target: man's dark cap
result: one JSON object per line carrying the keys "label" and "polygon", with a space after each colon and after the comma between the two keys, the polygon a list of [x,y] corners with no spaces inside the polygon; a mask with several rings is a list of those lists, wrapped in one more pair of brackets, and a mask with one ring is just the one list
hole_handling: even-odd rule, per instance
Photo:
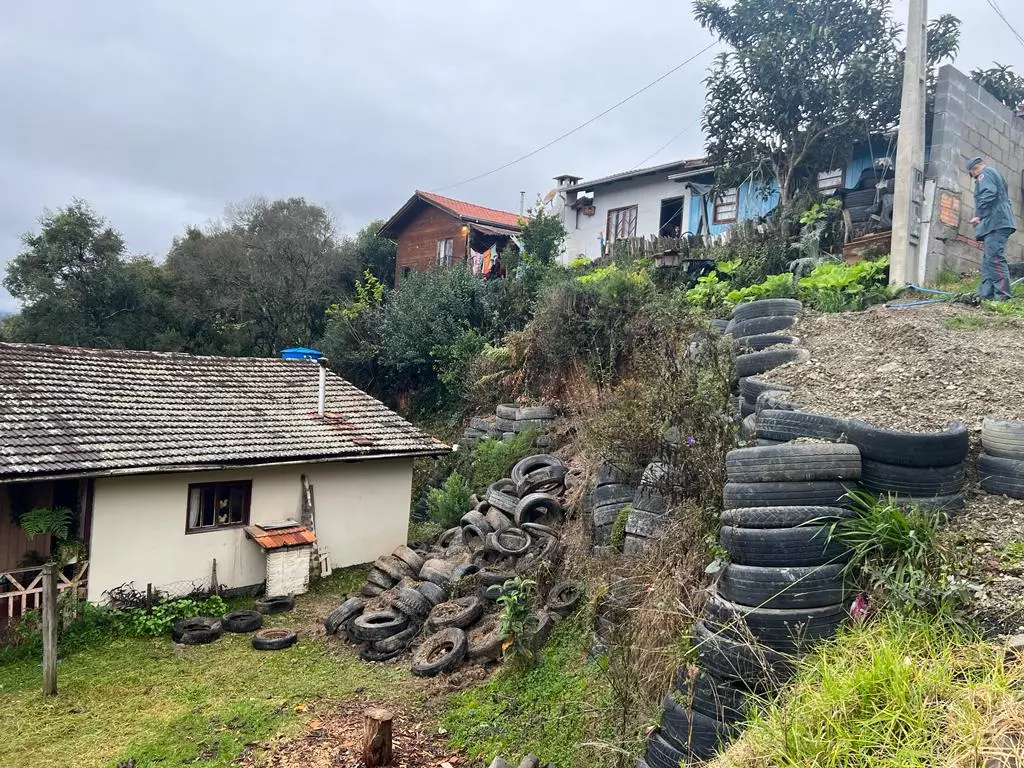
{"label": "man's dark cap", "polygon": [[978,165],[984,162],[982,157],[978,156],[973,157],[967,161],[966,168],[969,171]]}

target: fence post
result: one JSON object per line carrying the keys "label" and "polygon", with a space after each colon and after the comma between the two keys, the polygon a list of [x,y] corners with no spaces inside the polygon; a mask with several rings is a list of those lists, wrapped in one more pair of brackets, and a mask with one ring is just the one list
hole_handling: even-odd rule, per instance
{"label": "fence post", "polygon": [[43,692],[45,696],[55,696],[57,692],[57,676],[56,672],[58,635],[57,594],[55,571],[56,565],[52,562],[48,562],[42,566],[42,621],[43,643]]}

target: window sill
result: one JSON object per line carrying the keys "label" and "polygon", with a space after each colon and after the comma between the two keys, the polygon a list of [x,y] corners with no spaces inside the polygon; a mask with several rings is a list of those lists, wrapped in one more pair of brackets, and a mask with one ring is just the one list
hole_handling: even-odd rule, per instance
{"label": "window sill", "polygon": [[245,527],[249,524],[246,522],[229,524],[212,527],[204,527],[200,528],[186,529],[186,535],[209,533],[224,531],[237,530]]}

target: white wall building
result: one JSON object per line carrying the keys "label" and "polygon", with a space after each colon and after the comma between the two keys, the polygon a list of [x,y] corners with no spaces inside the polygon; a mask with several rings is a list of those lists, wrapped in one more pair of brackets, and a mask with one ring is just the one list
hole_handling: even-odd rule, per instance
{"label": "white wall building", "polygon": [[619,173],[588,181],[570,175],[556,176],[556,191],[563,223],[568,234],[564,255],[567,262],[580,257],[597,259],[616,240],[624,237],[677,236],[690,231],[693,195],[682,179],[669,178],[681,174],[686,177],[711,170],[706,161],[702,158],[681,161]]}

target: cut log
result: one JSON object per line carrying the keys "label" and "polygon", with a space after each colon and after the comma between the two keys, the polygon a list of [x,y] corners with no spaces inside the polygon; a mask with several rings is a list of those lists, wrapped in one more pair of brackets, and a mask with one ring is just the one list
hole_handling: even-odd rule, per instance
{"label": "cut log", "polygon": [[390,711],[379,708],[368,709],[364,714],[364,728],[363,761],[367,768],[381,768],[392,765],[392,725],[393,715]]}

